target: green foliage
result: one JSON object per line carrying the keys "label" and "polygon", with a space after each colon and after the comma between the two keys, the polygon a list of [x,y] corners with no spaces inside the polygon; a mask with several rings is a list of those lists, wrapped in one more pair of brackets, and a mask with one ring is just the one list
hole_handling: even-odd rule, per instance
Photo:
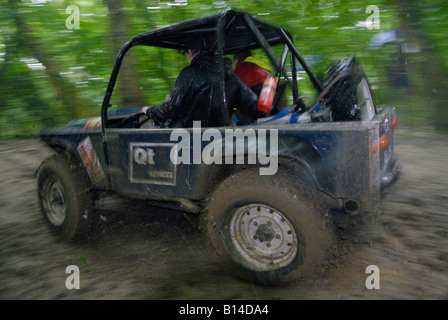
{"label": "green foliage", "polygon": [[[107,1],[67,0],[0,0],[0,138],[36,136],[43,127],[64,125],[67,121],[76,117],[98,116],[117,51],[112,34],[120,21],[114,21]],[[303,56],[311,58],[310,63],[318,75],[324,78],[326,69],[330,62],[353,55],[359,57],[373,86],[376,100],[380,103],[396,103],[403,112],[412,111],[412,116],[407,117],[409,123],[414,124],[423,119],[427,123],[436,115],[426,104],[425,94],[422,89],[421,61],[413,57],[416,67],[412,70],[411,91],[404,89],[392,89],[387,76],[388,60],[394,54],[386,48],[375,50],[368,49],[369,42],[376,33],[401,26],[401,19],[395,1],[378,0],[374,3],[380,8],[380,29],[367,29],[365,23],[371,13],[366,12],[367,2],[360,0],[271,0],[267,1],[255,0],[204,1],[182,0],[161,1],[157,0],[109,0],[109,3],[118,3],[125,18],[124,32],[127,39],[139,33],[187,19],[207,15],[228,7],[248,12],[264,20],[282,26],[290,32],[299,51]],[[173,51],[154,48],[137,47],[131,50],[135,61],[135,76],[139,91],[148,105],[160,103],[170,91],[180,70],[187,64],[186,58]],[[448,11],[442,0],[436,1],[424,0],[419,14],[421,29],[431,41],[429,45],[441,59],[443,72],[447,69],[448,39],[445,35]],[[67,29],[66,22],[71,16],[65,9],[72,4],[80,9],[80,29]],[[115,90],[113,100],[114,105],[119,106],[124,97],[122,92]],[[311,90],[304,85],[302,89],[308,100],[314,98]]]}

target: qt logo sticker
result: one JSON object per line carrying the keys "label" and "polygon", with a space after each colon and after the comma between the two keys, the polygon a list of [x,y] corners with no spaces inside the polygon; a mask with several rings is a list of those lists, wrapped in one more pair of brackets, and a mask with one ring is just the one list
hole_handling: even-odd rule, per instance
{"label": "qt logo sticker", "polygon": [[166,160],[170,157],[170,153],[173,148],[176,149],[176,145],[173,143],[147,143],[131,142],[129,145],[130,154],[129,155],[129,178],[131,183],[155,184],[162,185],[175,186],[176,182],[177,166],[171,162]]}

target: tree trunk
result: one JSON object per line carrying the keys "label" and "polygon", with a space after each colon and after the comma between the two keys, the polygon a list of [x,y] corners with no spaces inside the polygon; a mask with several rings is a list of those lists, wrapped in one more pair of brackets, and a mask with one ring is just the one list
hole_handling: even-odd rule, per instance
{"label": "tree trunk", "polygon": [[[135,66],[135,62],[132,53],[128,52],[125,57],[121,66],[117,85],[118,87],[119,93],[122,99],[120,108],[131,108],[142,107],[145,103],[144,95],[141,91]],[[111,36],[112,40],[113,52],[117,53],[120,49],[130,38],[126,16],[122,9],[122,6],[120,0],[104,0],[109,10],[112,32]]]}
{"label": "tree trunk", "polygon": [[[169,74],[164,66],[171,63],[165,59],[164,49],[158,48],[157,53],[157,58],[159,63],[157,64],[159,79],[164,82],[167,87],[169,88],[168,92],[173,91],[175,84],[175,80],[170,79]],[[148,31],[153,29],[157,26],[152,22],[146,9],[147,5],[145,0],[137,0],[136,3],[137,10],[141,17],[146,23],[146,27]],[[155,103],[154,101],[150,101],[150,96],[148,101],[151,103]]]}
{"label": "tree trunk", "polygon": [[88,103],[77,95],[74,86],[60,75],[61,69],[53,57],[49,56],[44,47],[40,45],[36,38],[28,27],[23,17],[19,12],[18,3],[16,0],[9,0],[8,2],[9,8],[14,20],[16,28],[16,42],[19,48],[23,50],[29,49],[32,55],[42,63],[46,67],[45,71],[49,78],[49,80],[55,90],[57,98],[61,101],[67,110],[71,117],[79,118],[86,117],[89,113]]}
{"label": "tree trunk", "polygon": [[421,52],[423,68],[421,70],[421,75],[423,79],[425,95],[428,100],[428,104],[435,109],[435,115],[433,122],[436,128],[444,131],[448,131],[448,92],[446,89],[446,84],[447,80],[445,74],[444,61],[440,55],[435,49],[431,41],[428,37],[421,23],[419,3],[414,0],[394,0],[394,3],[398,6],[402,29],[417,40],[422,50]]}

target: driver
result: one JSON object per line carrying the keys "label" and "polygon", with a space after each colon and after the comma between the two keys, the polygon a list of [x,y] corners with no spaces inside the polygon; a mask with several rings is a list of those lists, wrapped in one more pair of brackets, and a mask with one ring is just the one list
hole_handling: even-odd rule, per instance
{"label": "driver", "polygon": [[216,99],[224,99],[216,94],[216,89],[219,79],[215,55],[210,51],[205,39],[197,36],[188,38],[185,45],[185,53],[190,64],[181,71],[176,81],[174,89],[163,103],[149,108],[146,113],[156,124],[161,125],[169,121],[168,127],[192,127],[193,121],[200,120],[202,126],[223,126],[229,124],[232,110],[238,108],[252,119],[256,119],[259,115],[257,108],[258,97],[232,72],[232,61],[226,57],[223,62],[226,85],[226,98],[227,110],[218,110],[216,106],[222,106]]}

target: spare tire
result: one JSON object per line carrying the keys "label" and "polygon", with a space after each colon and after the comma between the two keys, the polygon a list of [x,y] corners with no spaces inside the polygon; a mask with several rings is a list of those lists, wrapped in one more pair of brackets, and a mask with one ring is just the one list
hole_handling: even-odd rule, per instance
{"label": "spare tire", "polygon": [[324,87],[331,86],[328,92],[325,96],[326,104],[331,106],[333,121],[347,121],[360,120],[360,108],[357,99],[357,87],[364,76],[364,72],[357,58],[352,57],[347,59],[343,59],[336,62],[329,66],[327,70],[327,80]]}

